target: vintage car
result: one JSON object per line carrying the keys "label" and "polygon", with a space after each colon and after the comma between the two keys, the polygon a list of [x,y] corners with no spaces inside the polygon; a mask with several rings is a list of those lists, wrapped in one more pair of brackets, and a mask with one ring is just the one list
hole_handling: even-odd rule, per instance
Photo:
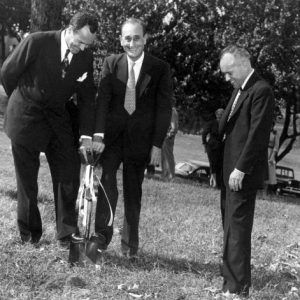
{"label": "vintage car", "polygon": [[278,195],[285,194],[292,194],[298,197],[300,197],[300,181],[296,180],[294,176],[294,170],[291,168],[286,167],[277,165],[276,167],[277,187],[277,191],[276,191]]}
{"label": "vintage car", "polygon": [[210,177],[210,167],[208,162],[195,160],[187,160],[189,161],[178,162],[175,166],[175,175],[183,178],[195,180],[203,182],[208,182]]}

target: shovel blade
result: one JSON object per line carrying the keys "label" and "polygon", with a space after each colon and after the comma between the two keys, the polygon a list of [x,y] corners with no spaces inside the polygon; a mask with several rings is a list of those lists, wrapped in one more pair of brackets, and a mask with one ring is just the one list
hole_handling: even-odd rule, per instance
{"label": "shovel blade", "polygon": [[69,263],[71,263],[71,265],[79,265],[83,264],[82,254],[84,254],[85,250],[84,252],[85,244],[82,242],[78,243],[70,242],[69,257]]}
{"label": "shovel blade", "polygon": [[85,255],[95,264],[96,264],[98,256],[98,243],[97,243],[93,241],[88,241],[86,242]]}

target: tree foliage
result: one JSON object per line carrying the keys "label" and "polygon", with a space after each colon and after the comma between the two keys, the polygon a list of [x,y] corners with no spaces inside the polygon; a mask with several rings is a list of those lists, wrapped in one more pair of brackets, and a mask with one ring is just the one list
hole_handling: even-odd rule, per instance
{"label": "tree foliage", "polygon": [[10,28],[8,29],[14,28],[17,26],[19,30],[24,30],[24,31],[28,30],[29,24],[30,4],[30,0],[1,0],[0,3],[0,23],[5,26],[3,27],[6,29]]}
{"label": "tree foliage", "polygon": [[33,32],[37,31],[56,30],[62,28],[62,11],[64,4],[64,0],[31,0],[31,18],[30,31]]}
{"label": "tree foliage", "polygon": [[[219,71],[219,56],[221,49],[228,45],[234,43],[247,48],[253,56],[253,65],[270,83],[273,87],[277,105],[284,111],[284,118],[283,129],[280,140],[281,149],[278,159],[282,158],[291,150],[296,137],[300,135],[296,117],[300,109],[300,74],[300,0],[155,0],[151,1],[139,0],[66,0],[63,12],[63,20],[66,24],[71,17],[78,9],[85,9],[97,13],[99,18],[99,26],[98,43],[95,48],[96,68],[96,79],[99,80],[99,75],[103,60],[107,55],[122,51],[119,40],[121,23],[127,18],[132,16],[143,19],[147,25],[149,37],[147,43],[147,51],[169,62],[173,71],[174,85],[176,97],[176,105],[179,111],[181,129],[194,133],[198,133],[203,122],[213,118],[215,108],[224,107],[229,99],[232,89],[224,80]],[[2,0],[3,3],[15,3],[17,7],[21,1],[15,0]]]}
{"label": "tree foliage", "polygon": [[1,54],[0,61],[3,61],[5,58],[5,52],[4,37],[8,32],[13,33],[28,30],[29,24],[30,4],[30,0],[0,0],[0,34]]}

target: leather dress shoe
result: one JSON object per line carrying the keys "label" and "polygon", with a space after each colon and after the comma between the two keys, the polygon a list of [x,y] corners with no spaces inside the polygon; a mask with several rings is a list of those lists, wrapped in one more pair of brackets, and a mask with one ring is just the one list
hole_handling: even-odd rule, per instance
{"label": "leather dress shoe", "polygon": [[94,243],[98,246],[97,247],[98,252],[101,252],[107,249],[106,237],[102,234],[100,233],[96,233],[90,238],[89,242]]}
{"label": "leather dress shoe", "polygon": [[84,242],[84,238],[80,237],[81,236],[74,234],[76,233],[72,233],[58,240],[59,245],[63,248],[64,248],[68,249],[70,245],[71,242],[76,244],[77,243],[82,243]]}
{"label": "leather dress shoe", "polygon": [[34,236],[30,234],[21,234],[21,237],[22,243],[29,243],[29,242],[33,244],[37,244],[39,241],[41,237],[42,236]]}

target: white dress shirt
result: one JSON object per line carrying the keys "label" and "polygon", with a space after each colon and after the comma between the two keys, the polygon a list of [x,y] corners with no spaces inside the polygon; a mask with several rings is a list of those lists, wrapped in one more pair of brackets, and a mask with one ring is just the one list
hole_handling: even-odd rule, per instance
{"label": "white dress shirt", "polygon": [[[140,73],[142,65],[144,58],[144,52],[143,52],[140,58],[135,61],[131,60],[127,55],[128,72],[128,76],[129,76],[130,66],[129,64],[132,64],[134,62],[135,64],[133,68],[134,70],[135,79],[135,83],[137,83]],[[95,133],[94,136],[98,136],[104,138],[104,133]]]}
{"label": "white dress shirt", "polygon": [[[61,34],[61,61],[63,61],[65,54],[68,48],[68,46],[65,39],[66,30],[63,30]],[[71,61],[73,56],[74,55],[70,52],[69,51],[68,58],[69,64]]]}

